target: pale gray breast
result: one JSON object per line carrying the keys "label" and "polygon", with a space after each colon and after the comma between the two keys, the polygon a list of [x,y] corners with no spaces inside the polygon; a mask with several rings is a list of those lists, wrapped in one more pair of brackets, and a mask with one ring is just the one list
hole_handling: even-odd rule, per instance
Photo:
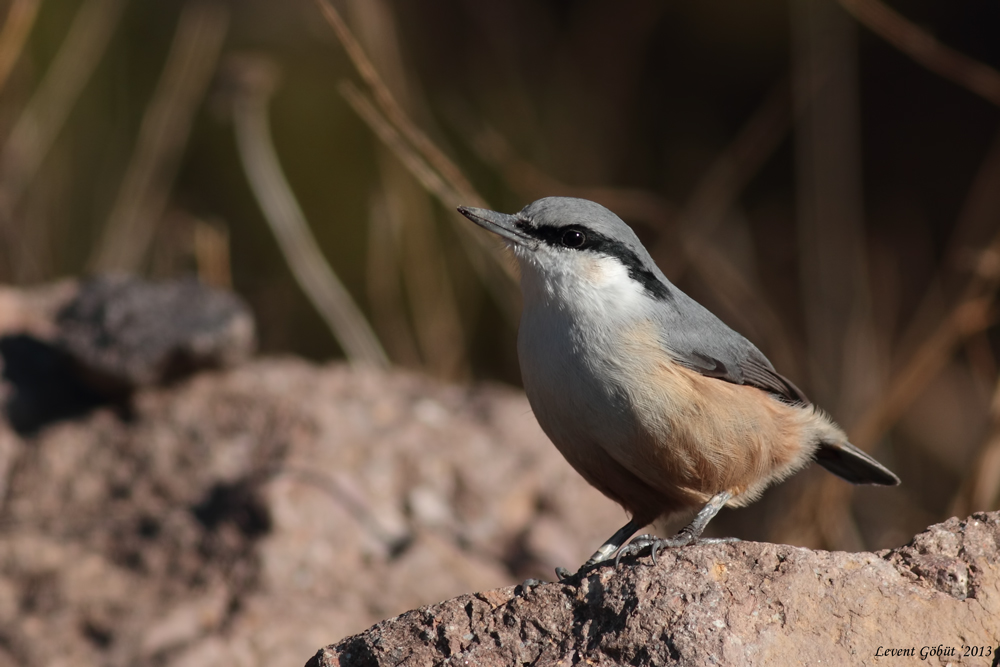
{"label": "pale gray breast", "polygon": [[574,320],[567,312],[552,308],[532,308],[526,303],[518,338],[518,352],[525,390],[535,415],[543,429],[572,464],[578,465],[574,459],[587,458],[589,448],[600,447],[606,450],[623,445],[633,431],[633,417],[625,391],[607,378],[614,375],[615,356],[609,349],[612,344],[609,331],[589,326],[585,340],[581,328],[584,324]]}

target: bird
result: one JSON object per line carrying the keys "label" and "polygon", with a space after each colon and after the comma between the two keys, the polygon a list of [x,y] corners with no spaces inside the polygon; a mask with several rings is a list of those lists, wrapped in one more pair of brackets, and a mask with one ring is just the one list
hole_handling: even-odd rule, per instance
{"label": "bird", "polygon": [[[581,566],[580,572],[612,558],[651,552],[654,562],[658,549],[680,547],[701,541],[704,529],[722,507],[742,507],[756,500],[768,485],[781,481],[813,461],[850,483],[894,486],[901,482],[893,472],[850,443],[844,431],[789,380],[778,373],[760,349],[670,282],[626,222],[599,203],[572,197],[545,197],[512,214],[461,205],[459,213],[503,239],[518,261],[523,305],[516,343],[525,394],[540,426],[566,460],[591,485],[624,508],[630,519]],[[670,539],[642,534],[626,544],[640,529],[659,519],[697,511],[690,523]],[[561,579],[570,573],[558,567]]]}

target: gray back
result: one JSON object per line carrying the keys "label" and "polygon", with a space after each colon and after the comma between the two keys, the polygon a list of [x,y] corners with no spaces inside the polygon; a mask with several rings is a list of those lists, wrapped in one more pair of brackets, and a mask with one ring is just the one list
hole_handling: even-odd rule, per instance
{"label": "gray back", "polygon": [[707,376],[734,383],[756,386],[789,403],[808,404],[808,398],[789,381],[777,373],[767,358],[749,341],[671,283],[657,266],[632,229],[614,213],[597,203],[583,199],[563,197],[546,197],[526,206],[517,216],[539,226],[564,227],[579,225],[617,242],[616,255],[631,253],[644,270],[651,274],[665,289],[657,291],[651,316],[659,326],[661,345],[678,363]]}

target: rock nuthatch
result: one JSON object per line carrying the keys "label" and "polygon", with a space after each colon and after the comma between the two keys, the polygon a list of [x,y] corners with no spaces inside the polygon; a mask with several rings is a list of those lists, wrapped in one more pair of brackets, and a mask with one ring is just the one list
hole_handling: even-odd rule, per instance
{"label": "rock nuthatch", "polygon": [[519,260],[524,306],[518,337],[518,353],[525,391],[539,424],[567,460],[591,485],[624,507],[632,519],[603,544],[583,567],[609,559],[639,529],[660,517],[700,508],[693,521],[672,539],[639,536],[618,553],[637,554],[648,548],[674,547],[696,542],[707,524],[723,506],[739,507],[754,501],[769,484],[784,479],[813,460],[850,483],[896,485],[899,477],[847,441],[845,433],[774,367],[755,346],[669,282],[629,226],[605,207],[583,199],[551,197],[536,201],[514,215],[467,207],[457,209],[468,219],[503,238]]}

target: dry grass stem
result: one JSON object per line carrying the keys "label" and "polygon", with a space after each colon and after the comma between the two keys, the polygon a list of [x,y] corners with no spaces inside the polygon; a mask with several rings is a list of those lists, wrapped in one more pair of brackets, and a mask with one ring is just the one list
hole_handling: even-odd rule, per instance
{"label": "dry grass stem", "polygon": [[87,0],[77,13],[66,37],[42,81],[14,126],[0,154],[0,183],[5,208],[10,211],[16,207],[27,186],[31,183],[60,130],[64,125],[69,113],[100,60],[121,17],[127,0]]}
{"label": "dry grass stem", "polygon": [[554,178],[533,164],[517,156],[505,138],[492,127],[484,126],[480,131],[466,130],[472,138],[470,142],[479,157],[498,171],[513,190],[528,201],[546,196],[565,196],[591,199],[614,211],[623,218],[640,221],[662,232],[672,227],[677,210],[673,204],[658,194],[643,189],[596,186],[572,186]]}
{"label": "dry grass stem", "polygon": [[869,410],[851,431],[852,442],[863,449],[870,449],[897,422],[904,412],[946,365],[959,344],[967,337],[984,330],[994,322],[992,308],[996,286],[994,285],[989,295],[972,297],[957,306],[941,325],[924,343],[901,371],[895,375],[883,398]]}
{"label": "dry grass stem", "polygon": [[[1000,507],[1000,383],[997,379],[997,363],[987,332],[983,331],[966,340],[966,351],[970,365],[982,380],[988,379],[995,384],[991,404],[991,430],[983,440],[972,464],[967,471],[951,504],[951,512],[992,510]],[[978,172],[961,213],[946,256],[950,258],[952,264],[962,267],[971,263],[974,271],[978,262],[963,259],[963,255],[968,255],[967,246],[974,244],[986,229],[995,228],[1000,215],[1000,133],[996,134],[990,150]]]}
{"label": "dry grass stem", "polygon": [[87,0],[77,12],[66,36],[42,80],[16,121],[0,152],[0,248],[5,251],[10,272],[15,279],[38,274],[37,260],[13,223],[15,213],[28,186],[32,183],[75,103],[101,58],[122,15],[126,0]]}
{"label": "dry grass stem", "polygon": [[[708,243],[745,188],[786,137],[792,125],[792,99],[789,80],[783,79],[774,86],[731,144],[717,157],[699,182],[677,217],[681,232],[692,246],[672,267],[676,278],[682,275],[689,262],[696,261],[703,243]],[[665,255],[669,249],[663,246],[668,242],[666,236],[653,249],[654,256]]]}
{"label": "dry grass stem", "polygon": [[0,34],[0,92],[3,89],[9,76],[21,54],[28,35],[33,27],[41,0],[13,0],[9,9],[7,19]]}
{"label": "dry grass stem", "polygon": [[[940,325],[924,342],[903,368],[893,376],[883,396],[859,421],[849,432],[852,444],[869,451],[902,416],[932,380],[941,372],[964,339],[985,329],[994,322],[993,306],[1000,281],[1000,234],[981,256],[980,270],[968,287],[963,298]],[[850,501],[853,495],[852,487],[828,475],[809,497],[801,499],[800,505],[803,509],[798,520],[804,524],[816,524],[827,548],[847,548],[852,545],[839,541],[854,530],[850,510]]]}
{"label": "dry grass stem", "polygon": [[[416,180],[387,147],[381,145],[376,147],[386,210],[393,227],[398,230],[398,258],[401,264],[410,312],[423,360],[423,368],[435,376],[452,380],[467,379],[469,371],[468,347],[462,324],[461,311],[456,298],[455,283],[441,243],[432,195]],[[401,53],[393,13],[387,0],[349,0],[354,26],[369,59],[377,65],[378,83],[393,92],[392,100],[411,117],[419,107],[419,88],[408,72]],[[383,113],[392,110],[383,104]]]}
{"label": "dry grass stem", "polygon": [[425,368],[434,375],[451,380],[467,379],[469,375],[468,348],[453,284],[439,240],[431,200],[398,161],[386,152],[384,158],[389,164],[383,165],[383,180],[389,215],[394,219],[401,233],[400,257],[404,274],[404,284],[409,300],[414,327]]}
{"label": "dry grass stem", "polygon": [[[849,431],[854,444],[869,451],[883,438],[946,365],[963,342],[982,336],[994,319],[994,302],[1000,279],[1000,233],[996,232],[996,213],[1000,208],[1000,190],[995,185],[1000,168],[1000,141],[999,137],[983,162],[963,207],[946,258],[946,265],[931,284],[898,347],[913,349],[909,354],[903,353],[906,363],[892,375],[885,390]],[[849,504],[853,495],[853,488],[831,477],[816,485],[798,502],[798,511],[787,517],[772,533],[772,538],[817,546],[843,546],[838,537],[850,533],[846,525],[853,525]],[[975,464],[963,481],[952,503],[953,512],[972,511],[988,507],[979,503],[994,497],[991,490],[1000,479],[1000,472],[994,471],[993,462],[1000,444],[995,431],[984,440]],[[925,327],[939,307],[939,287],[956,264],[971,270],[972,276],[961,290],[952,309],[936,317],[936,325],[926,334]],[[985,249],[973,255],[968,249],[968,244],[978,241]],[[980,240],[988,228],[993,228],[993,241]],[[797,531],[813,531],[807,536]],[[970,259],[959,260],[966,254]]]}
{"label": "dry grass stem", "polygon": [[[399,132],[379,111],[369,97],[349,81],[342,81],[338,89],[354,110],[369,126],[384,145],[388,147],[420,184],[446,206],[453,209],[468,202],[408,144]],[[492,294],[509,321],[516,322],[519,316],[519,297],[515,287],[516,273],[512,264],[506,260],[496,241],[467,223],[463,224],[464,217],[456,223],[457,235],[474,268]]]}
{"label": "dry grass stem", "polygon": [[1000,129],[994,135],[991,145],[978,170],[963,204],[950,239],[948,249],[944,255],[949,269],[966,269],[976,262],[978,253],[974,250],[987,245],[1000,220]]}
{"label": "dry grass stem", "polygon": [[186,4],[181,14],[166,63],[152,98],[145,111],[136,146],[102,236],[89,261],[90,269],[97,272],[117,271],[136,272],[141,268],[169,197],[170,189],[189,135],[194,116],[215,71],[229,21],[229,10],[223,5],[194,0]]}
{"label": "dry grass stem", "polygon": [[792,102],[790,84],[786,78],[774,85],[758,108],[741,129],[736,138],[714,162],[712,166],[701,180],[685,205],[683,217],[691,224],[697,225],[699,231],[709,236],[752,179],[771,156],[787,135],[792,123]]}
{"label": "dry grass stem", "polygon": [[270,135],[268,103],[276,83],[277,73],[267,61],[244,59],[235,73],[234,81],[239,87],[234,99],[233,112],[239,154],[252,189],[293,274],[342,347],[349,361],[381,368],[388,367],[388,359],[363,314],[324,257],[282,172]]}
{"label": "dry grass stem", "polygon": [[[340,90],[351,105],[426,189],[452,210],[459,205],[487,207],[485,199],[478,194],[461,171],[412,121],[386,85],[359,42],[340,15],[327,0],[316,0],[318,7],[335,32],[361,77],[372,92],[376,104],[350,83],[341,83]],[[519,295],[515,287],[517,274],[513,266],[494,239],[471,227],[466,220],[453,211],[448,216],[454,225],[463,248],[470,258],[472,265],[508,320],[515,323],[519,315]]]}
{"label": "dry grass stem", "polygon": [[[742,315],[748,330],[755,329],[776,363],[788,373],[800,366],[792,340],[781,319],[758,289],[712,245],[712,236],[736,204],[740,195],[786,137],[792,125],[793,109],[790,85],[786,78],[776,83],[730,145],[716,158],[676,217],[683,252],[676,256],[671,266],[674,279],[679,281],[688,267],[693,267],[698,276],[724,302],[729,303],[729,312],[734,315],[750,312],[752,316]],[[669,252],[669,236],[665,234],[653,249],[654,256],[666,256]]]}
{"label": "dry grass stem", "polygon": [[[670,228],[680,221],[687,234],[709,237],[735,203],[739,195],[780,144],[791,126],[791,98],[788,80],[783,80],[774,86],[763,102],[735,139],[715,161],[697,186],[683,209],[679,212],[674,204],[654,193],[640,189],[593,186],[572,186],[555,179],[531,163],[518,157],[503,136],[492,127],[485,127],[476,133],[471,143],[480,158],[498,170],[513,189],[530,199],[548,195],[584,197],[596,201],[625,218],[640,221],[660,230],[663,239],[651,249],[655,257],[666,255]],[[684,269],[684,264],[675,262],[672,266],[675,279]],[[690,249],[697,255],[699,245],[692,245]],[[686,265],[689,255],[682,260]]]}
{"label": "dry grass stem", "polygon": [[991,404],[991,428],[972,464],[969,468],[951,504],[949,511],[953,514],[957,512],[971,513],[977,511],[990,511],[1000,508],[1000,381],[997,381]]}
{"label": "dry grass stem", "polygon": [[411,324],[408,319],[401,281],[400,258],[402,241],[402,225],[390,215],[384,189],[380,190],[371,195],[369,209],[367,274],[368,300],[371,308],[373,323],[391,358],[395,363],[411,368],[420,368],[421,361]]}
{"label": "dry grass stem", "polygon": [[893,377],[881,400],[872,406],[851,431],[852,442],[863,449],[870,450],[898,420],[931,380],[944,368],[958,346],[966,339],[984,330],[993,323],[995,316],[993,305],[1000,282],[1000,234],[997,234],[988,248],[981,253],[975,272],[957,304],[932,333],[923,342],[905,365]]}
{"label": "dry grass stem", "polygon": [[[896,346],[898,357],[910,359],[938,325],[949,316],[944,300],[950,294],[956,294],[955,301],[960,300],[971,284],[957,284],[958,278],[979,271],[983,256],[981,248],[989,247],[1000,219],[1000,180],[1000,133],[998,133],[975,178],[965,200],[951,236],[940,267]],[[983,335],[976,333],[965,340],[974,341]]]}
{"label": "dry grass stem", "polygon": [[[833,411],[843,423],[852,423],[866,402],[879,395],[879,368],[868,266],[861,174],[860,113],[857,58],[857,26],[833,4],[801,0],[790,2],[795,108],[803,110],[795,125],[796,212],[802,309],[805,321],[811,395],[818,403]],[[858,550],[865,546],[850,509],[851,493],[843,482],[826,475],[798,501],[802,511],[785,517],[780,528],[787,531],[815,530],[809,538],[813,545],[837,549]]]}
{"label": "dry grass stem", "polygon": [[399,132],[372,103],[371,98],[357,88],[352,82],[345,80],[339,83],[338,89],[352,108],[372,130],[382,143],[388,147],[426,190],[430,192],[446,206],[460,206],[463,198],[407,143]]}
{"label": "dry grass stem", "polygon": [[220,289],[232,289],[232,277],[230,255],[230,236],[227,227],[220,222],[210,222],[195,218],[193,232],[193,246],[199,280],[204,283]]}
{"label": "dry grass stem", "polygon": [[1000,106],[1000,72],[941,43],[934,37],[879,0],[839,0],[840,4],[859,21],[888,42],[928,69],[982,97],[995,105]]}
{"label": "dry grass stem", "polygon": [[485,200],[477,194],[471,184],[457,166],[413,123],[382,80],[363,48],[335,8],[326,0],[315,0],[321,11],[334,30],[360,75],[373,92],[377,104],[388,119],[460,195],[466,205],[481,207],[487,206]]}
{"label": "dry grass stem", "polygon": [[834,5],[804,0],[792,1],[793,83],[796,104],[803,112],[795,127],[796,195],[802,309],[805,317],[812,395],[845,423],[852,423],[867,404],[879,394],[880,381],[868,264],[862,174],[857,55],[857,28],[854,22]]}

